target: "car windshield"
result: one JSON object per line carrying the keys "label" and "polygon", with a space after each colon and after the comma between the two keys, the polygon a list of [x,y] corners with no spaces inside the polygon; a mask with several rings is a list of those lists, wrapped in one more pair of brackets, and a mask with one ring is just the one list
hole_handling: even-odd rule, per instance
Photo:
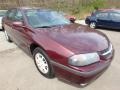
{"label": "car windshield", "polygon": [[0,17],[3,17],[6,13],[6,11],[0,11]]}
{"label": "car windshield", "polygon": [[26,13],[25,13],[29,24],[34,28],[49,27],[60,25],[63,25],[70,24],[70,21],[67,19],[62,15],[55,11],[41,10],[27,10]]}

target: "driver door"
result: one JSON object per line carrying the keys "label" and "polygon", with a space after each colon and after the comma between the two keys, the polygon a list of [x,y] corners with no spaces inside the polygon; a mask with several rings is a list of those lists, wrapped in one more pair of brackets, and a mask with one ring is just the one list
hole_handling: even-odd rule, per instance
{"label": "driver door", "polygon": [[13,23],[20,23],[23,25],[15,25],[13,24],[13,29],[12,27],[14,35],[16,44],[25,51],[29,53],[29,44],[31,40],[29,39],[31,39],[29,35],[29,30],[28,30],[26,25],[25,27],[25,23],[23,15],[21,11],[17,10],[14,18],[14,22]]}

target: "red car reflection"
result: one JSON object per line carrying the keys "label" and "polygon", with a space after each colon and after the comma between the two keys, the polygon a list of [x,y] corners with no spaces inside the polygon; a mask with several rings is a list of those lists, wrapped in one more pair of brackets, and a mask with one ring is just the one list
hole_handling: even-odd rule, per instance
{"label": "red car reflection", "polygon": [[63,12],[58,12],[61,14],[71,21],[73,24],[75,22],[76,18],[75,16],[71,15],[68,14]]}

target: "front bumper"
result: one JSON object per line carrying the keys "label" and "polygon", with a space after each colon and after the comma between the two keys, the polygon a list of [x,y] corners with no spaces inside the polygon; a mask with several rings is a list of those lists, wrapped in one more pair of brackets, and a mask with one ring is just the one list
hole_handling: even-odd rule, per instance
{"label": "front bumper", "polygon": [[53,64],[53,65],[56,75],[58,78],[64,80],[62,81],[66,81],[70,83],[70,84],[74,84],[77,85],[82,86],[82,87],[87,85],[91,82],[97,78],[108,68],[111,63],[111,60],[110,60],[106,61],[106,62],[95,69],[94,70],[82,72],[69,67],[63,65],[55,62],[53,61],[50,62]]}
{"label": "front bumper", "polygon": [[106,62],[98,68],[92,71],[86,72],[81,72],[73,69],[69,67],[63,65],[55,62],[53,61],[51,61],[53,65],[54,65],[62,69],[70,72],[76,75],[80,76],[89,77],[95,75],[95,74],[100,72],[104,69],[108,67],[110,64],[110,62]]}

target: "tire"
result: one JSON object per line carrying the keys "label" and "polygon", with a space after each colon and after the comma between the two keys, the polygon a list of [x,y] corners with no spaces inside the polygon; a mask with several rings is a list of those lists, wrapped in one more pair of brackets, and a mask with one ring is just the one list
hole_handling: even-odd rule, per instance
{"label": "tire", "polygon": [[89,26],[91,27],[89,28],[95,29],[96,27],[96,22],[91,22]]}
{"label": "tire", "polygon": [[55,77],[53,69],[51,64],[49,60],[50,60],[46,53],[44,52],[45,51],[40,48],[38,46],[35,50],[34,48],[33,55],[34,61],[36,66],[38,70],[44,77],[49,78],[54,78]]}
{"label": "tire", "polygon": [[4,27],[2,25],[2,30],[0,31],[4,31]]}
{"label": "tire", "polygon": [[5,30],[4,31],[4,32],[6,39],[8,42],[12,42],[11,38],[9,36]]}

